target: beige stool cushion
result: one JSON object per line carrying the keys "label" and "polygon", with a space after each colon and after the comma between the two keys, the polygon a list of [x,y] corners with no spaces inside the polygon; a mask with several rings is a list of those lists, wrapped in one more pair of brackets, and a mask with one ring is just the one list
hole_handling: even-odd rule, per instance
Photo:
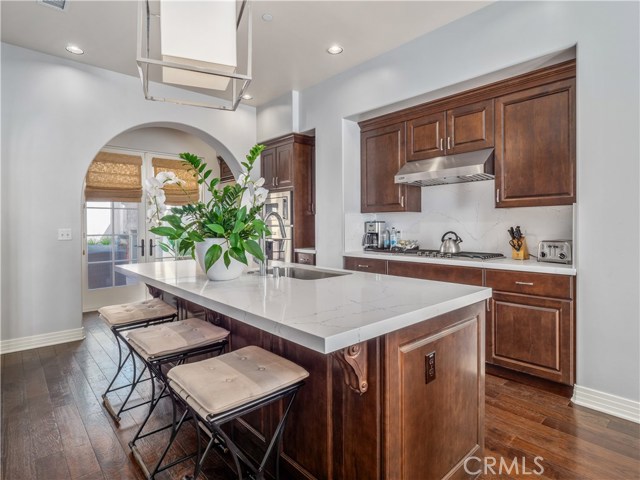
{"label": "beige stool cushion", "polygon": [[139,352],[143,358],[148,359],[210,344],[223,340],[229,335],[229,331],[197,318],[189,318],[181,321],[171,322],[133,330],[128,333],[127,337],[129,344]]}
{"label": "beige stool cushion", "polygon": [[158,298],[139,302],[117,305],[113,305],[102,307],[98,311],[102,318],[111,326],[122,325],[135,322],[168,317],[177,313],[177,309]]}
{"label": "beige stool cushion", "polygon": [[294,363],[256,346],[248,346],[224,355],[194,363],[177,366],[168,371],[168,377],[172,388],[203,417],[221,413],[272,393],[308,377],[308,372]]}

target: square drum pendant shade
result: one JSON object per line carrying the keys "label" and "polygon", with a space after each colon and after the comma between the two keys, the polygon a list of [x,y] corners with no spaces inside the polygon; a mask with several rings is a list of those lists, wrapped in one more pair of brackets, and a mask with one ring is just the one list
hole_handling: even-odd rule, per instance
{"label": "square drum pendant shade", "polygon": [[[165,0],[157,1],[147,0],[140,2],[139,19],[138,52],[137,63],[146,99],[224,110],[235,110],[251,80],[251,17],[248,0],[204,0],[200,1],[180,0]],[[164,97],[150,91],[160,89],[161,83],[174,88],[163,88]],[[246,63],[246,73],[238,73],[240,59]],[[245,46],[246,56],[239,55],[240,46]]]}

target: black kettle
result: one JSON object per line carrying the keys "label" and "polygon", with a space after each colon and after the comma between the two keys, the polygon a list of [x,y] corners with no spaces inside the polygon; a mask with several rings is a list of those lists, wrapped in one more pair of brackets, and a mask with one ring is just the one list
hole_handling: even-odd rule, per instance
{"label": "black kettle", "polygon": [[[459,244],[463,241],[454,231],[448,231],[442,236],[440,249],[440,253],[451,254],[459,253],[462,250]],[[446,238],[448,234],[452,234],[456,238]]]}

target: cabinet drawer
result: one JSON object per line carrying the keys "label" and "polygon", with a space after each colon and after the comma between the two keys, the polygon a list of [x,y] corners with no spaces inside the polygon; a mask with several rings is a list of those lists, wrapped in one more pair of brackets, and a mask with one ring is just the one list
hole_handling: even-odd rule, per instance
{"label": "cabinet drawer", "polygon": [[573,299],[573,276],[534,273],[493,270],[486,270],[486,280],[485,285],[499,291],[557,298],[568,299]]}
{"label": "cabinet drawer", "polygon": [[385,260],[353,257],[344,257],[344,269],[350,270],[381,274],[387,274],[387,261]]}
{"label": "cabinet drawer", "polygon": [[389,261],[387,271],[389,275],[393,275],[400,276],[423,279],[473,285],[482,286],[482,269],[465,267],[435,264]]}

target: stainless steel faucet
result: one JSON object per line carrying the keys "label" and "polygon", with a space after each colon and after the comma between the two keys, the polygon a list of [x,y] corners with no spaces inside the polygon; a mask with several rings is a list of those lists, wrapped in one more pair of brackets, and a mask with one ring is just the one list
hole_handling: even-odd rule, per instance
{"label": "stainless steel faucet", "polygon": [[[260,263],[260,267],[259,274],[263,276],[267,276],[268,266],[268,259],[265,246],[266,244],[266,237],[264,233],[260,236],[260,246],[263,252],[265,257],[264,261]],[[274,210],[267,214],[263,219],[266,225],[268,219],[273,215],[277,219],[282,239],[286,239],[286,231],[284,221],[282,217],[278,212]]]}

